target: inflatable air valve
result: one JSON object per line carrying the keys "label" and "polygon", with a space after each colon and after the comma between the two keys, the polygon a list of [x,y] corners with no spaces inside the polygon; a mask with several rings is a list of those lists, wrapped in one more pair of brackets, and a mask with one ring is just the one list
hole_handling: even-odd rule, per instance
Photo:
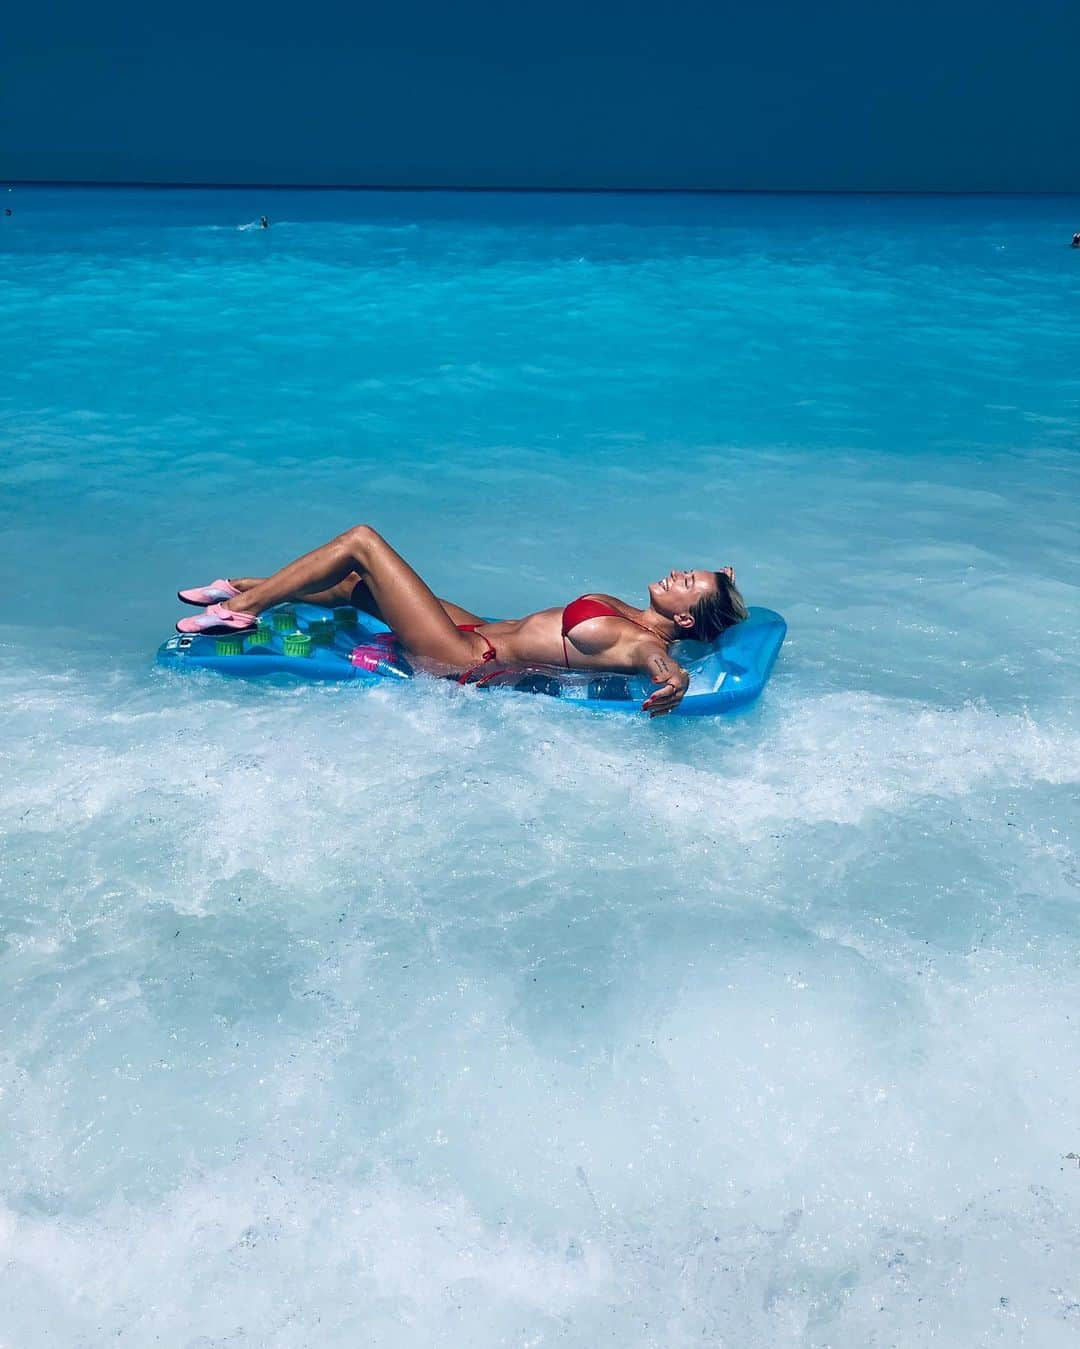
{"label": "inflatable air valve", "polygon": [[291,609],[278,609],[273,611],[273,628],[276,633],[291,633],[297,629],[297,621],[295,611]]}
{"label": "inflatable air valve", "polygon": [[350,653],[349,660],[354,667],[372,674],[400,679],[409,679],[409,675],[388,659],[390,648],[387,643],[373,642],[372,644],[357,646]]}
{"label": "inflatable air valve", "polygon": [[270,624],[260,621],[254,629],[247,636],[248,646],[263,646],[271,644],[273,630]]}
{"label": "inflatable air valve", "polygon": [[283,645],[284,655],[291,657],[310,657],[312,653],[312,638],[306,634],[298,631],[289,633],[284,638]]}
{"label": "inflatable air valve", "polygon": [[215,644],[215,656],[239,656],[243,654],[243,641],[241,637],[228,636],[217,638]]}
{"label": "inflatable air valve", "polygon": [[338,606],[333,609],[333,623],[338,629],[355,627],[358,619],[358,610],[352,606]]}
{"label": "inflatable air valve", "polygon": [[333,619],[317,619],[308,624],[307,631],[314,645],[321,647],[330,647],[334,645],[336,625]]}

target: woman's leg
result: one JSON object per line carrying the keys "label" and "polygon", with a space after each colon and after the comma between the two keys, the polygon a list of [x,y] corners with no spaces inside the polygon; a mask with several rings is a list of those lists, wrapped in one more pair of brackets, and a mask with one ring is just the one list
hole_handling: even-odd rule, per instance
{"label": "woman's leg", "polygon": [[[356,572],[379,614],[407,649],[419,656],[451,666],[467,666],[481,659],[488,644],[477,634],[459,632],[451,615],[422,579],[388,543],[369,526],[361,525],[349,530],[244,591],[225,606],[233,612],[255,614],[286,600],[330,590],[336,592]],[[464,621],[480,621],[470,614]],[[354,582],[351,594],[356,595],[358,584]]]}
{"label": "woman's leg", "polygon": [[[285,597],[286,601],[300,601],[323,607],[332,607],[355,604],[354,592],[358,584],[362,584],[361,578],[354,572],[333,587],[312,591],[304,591]],[[231,584],[242,593],[264,584],[267,578],[241,577],[229,578]],[[228,607],[235,608],[236,604],[229,604]]]}
{"label": "woman's leg", "polygon": [[[331,588],[311,592],[307,591],[286,597],[286,601],[298,600],[322,607],[331,607],[351,605],[381,620],[382,614],[369,588],[360,573],[352,572],[339,583]],[[482,617],[444,598],[440,598],[439,602],[454,624],[477,624],[483,622]],[[240,591],[245,592],[263,584],[266,578],[243,577],[230,577],[229,582]]]}

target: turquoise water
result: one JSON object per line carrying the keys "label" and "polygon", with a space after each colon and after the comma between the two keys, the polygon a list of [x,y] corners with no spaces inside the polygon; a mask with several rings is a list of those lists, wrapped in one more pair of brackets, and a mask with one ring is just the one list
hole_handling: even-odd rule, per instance
{"label": "turquoise water", "polygon": [[[1078,605],[1080,253],[1068,250],[1080,199],[552,197],[17,189],[0,224],[0,571],[2,1043],[0,1047],[0,1345],[341,1346],[770,1346],[1073,1345],[1080,1323],[1080,1036]],[[517,613],[598,588],[634,598],[668,567],[736,564],[747,599],[785,613],[791,635],[764,700],[746,717],[703,725],[583,717],[542,699],[488,698],[435,683],[390,689],[272,688],[168,677],[150,659],[180,610],[172,592],[224,573],[262,572],[355,522],[373,522],[448,596],[481,611]],[[235,228],[268,211],[269,232]]]}

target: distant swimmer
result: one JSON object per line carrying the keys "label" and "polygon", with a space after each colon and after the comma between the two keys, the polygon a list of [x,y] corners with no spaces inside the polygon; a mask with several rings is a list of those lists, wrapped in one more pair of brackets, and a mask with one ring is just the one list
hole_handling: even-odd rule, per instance
{"label": "distant swimmer", "polygon": [[[13,214],[12,208],[8,208],[4,208],[4,213],[5,217],[11,217]],[[1074,246],[1077,246],[1075,240],[1074,241]],[[1080,236],[1076,237],[1080,238]]]}
{"label": "distant swimmer", "polygon": [[256,220],[244,223],[237,227],[238,231],[244,232],[255,229],[259,229],[264,230],[269,228],[270,224],[268,216],[262,215]]}
{"label": "distant swimmer", "polygon": [[1078,232],[1073,235],[1070,247],[1080,249],[1080,232]]}
{"label": "distant swimmer", "polygon": [[259,227],[262,229],[269,229],[269,218],[265,215],[261,215],[259,222]]}

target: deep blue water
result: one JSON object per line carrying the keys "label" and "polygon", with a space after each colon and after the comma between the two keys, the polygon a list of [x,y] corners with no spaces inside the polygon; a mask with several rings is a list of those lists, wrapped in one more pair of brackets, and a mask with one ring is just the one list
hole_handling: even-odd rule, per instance
{"label": "deep blue water", "polygon": [[[1080,1322],[1078,995],[1080,317],[1080,199],[541,196],[21,189],[0,225],[0,831],[3,1039],[0,1054],[0,1278],[11,1345],[354,1346],[773,1346],[1072,1345]],[[766,696],[749,716],[699,726],[584,717],[541,699],[487,698],[434,683],[379,690],[253,687],[163,675],[150,658],[177,615],[174,589],[223,574],[260,573],[361,520],[378,526],[442,593],[482,612],[518,613],[598,588],[634,598],[667,567],[736,564],[747,599],[785,612],[791,635]],[[271,230],[238,230],[265,210]]]}

